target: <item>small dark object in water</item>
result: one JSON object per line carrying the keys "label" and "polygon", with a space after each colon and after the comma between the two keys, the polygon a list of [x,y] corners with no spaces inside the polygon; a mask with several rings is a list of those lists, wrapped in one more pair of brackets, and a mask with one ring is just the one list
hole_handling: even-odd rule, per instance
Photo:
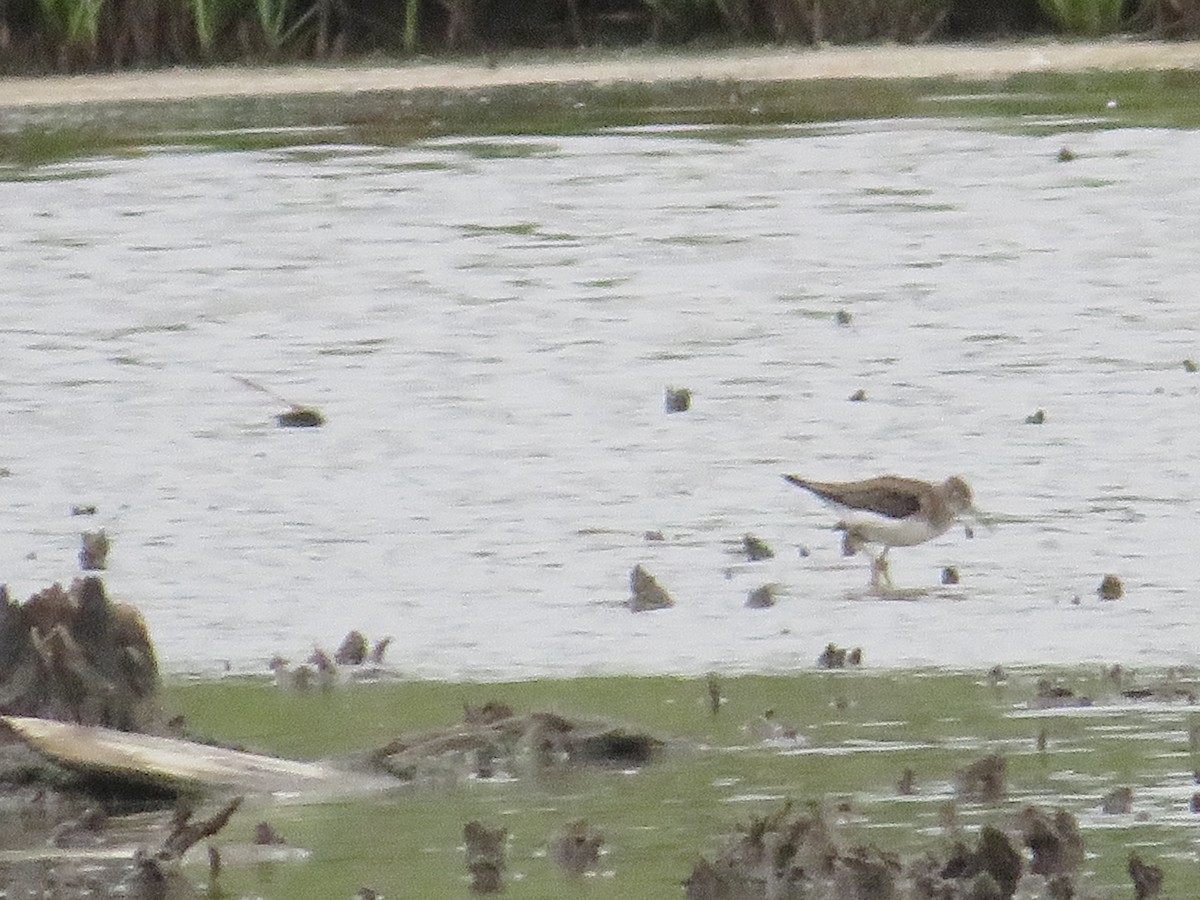
{"label": "small dark object in water", "polygon": [[340,665],[360,665],[366,660],[369,648],[368,642],[364,634],[356,629],[348,633],[335,653],[335,662]]}
{"label": "small dark object in water", "polygon": [[88,504],[86,505],[73,505],[71,508],[71,516],[86,516],[95,515],[97,512],[97,506]]}
{"label": "small dark object in water", "polygon": [[[1200,793],[1193,793],[1190,803],[1190,811],[1193,813],[1200,813]],[[1200,781],[1200,780],[1194,777],[1194,781]]]}
{"label": "small dark object in water", "polygon": [[374,644],[369,656],[369,661],[373,664],[377,665],[382,664],[384,656],[393,639],[391,636],[385,636]]}
{"label": "small dark object in water", "polygon": [[1039,730],[1036,741],[1036,748],[1039,753],[1042,753],[1046,751],[1048,740],[1048,734],[1047,729],[1043,727]]}
{"label": "small dark object in water", "polygon": [[303,406],[294,406],[287,411],[276,416],[276,422],[279,427],[319,427],[325,425],[325,418],[317,409]]}
{"label": "small dark object in water", "polygon": [[470,725],[490,725],[513,717],[515,713],[512,707],[500,701],[490,700],[478,706],[464,706],[464,723]]}
{"label": "small dark object in water", "polygon": [[603,836],[584,820],[568,823],[563,830],[550,844],[549,851],[551,858],[562,868],[571,875],[578,876],[593,868],[599,860],[600,850],[603,844]]}
{"label": "small dark object in water", "polygon": [[507,839],[507,830],[503,828],[490,829],[475,820],[465,825],[463,832],[467,861],[467,869],[472,878],[471,890],[477,893],[496,893],[503,890],[502,873],[505,866],[505,847]]}
{"label": "small dark object in water", "polygon": [[632,596],[627,602],[628,609],[635,612],[658,610],[673,607],[676,603],[648,572],[639,564],[632,570],[630,579]]}
{"label": "small dark object in water", "polygon": [[1051,815],[1031,805],[1022,810],[1017,817],[1024,844],[1031,851],[1030,871],[1048,878],[1073,875],[1082,864],[1085,858],[1084,846],[1077,820],[1072,814],[1060,809]]}
{"label": "small dark object in water", "polygon": [[942,569],[941,574],[941,583],[944,585],[956,585],[960,583],[960,577],[957,568],[952,566],[947,566]]}
{"label": "small dark object in water", "polygon": [[1162,870],[1158,867],[1144,863],[1136,853],[1131,853],[1128,862],[1127,870],[1134,885],[1134,900],[1150,900],[1159,896],[1162,887],[1163,875]]}
{"label": "small dark object in water", "polygon": [[643,539],[648,542],[658,542],[665,541],[665,536],[663,532],[658,530],[650,530],[645,532],[644,531]]}
{"label": "small dark object in water", "polygon": [[1200,369],[1195,360],[1188,358],[1183,361],[1183,366],[1186,372],[1191,373],[1195,373]]}
{"label": "small dark object in water", "polygon": [[691,397],[691,391],[687,388],[682,388],[668,387],[665,391],[664,405],[667,413],[675,413],[688,411],[690,409]]}
{"label": "small dark object in water", "polygon": [[747,532],[743,538],[743,549],[749,561],[760,561],[766,559],[773,558],[775,554],[766,542]]}
{"label": "small dark object in water", "polygon": [[829,643],[818,657],[817,662],[818,667],[829,669],[845,667],[847,651],[843,648],[839,648],[834,643]]}
{"label": "small dark object in water", "polygon": [[254,845],[284,845],[286,842],[274,829],[269,822],[261,821],[255,827],[253,841]]}
{"label": "small dark object in water", "polygon": [[867,395],[864,389],[860,388],[850,395],[848,399],[852,402],[863,402],[867,400]]}
{"label": "small dark object in water", "polygon": [[1099,597],[1103,600],[1116,600],[1121,598],[1124,592],[1121,580],[1117,575],[1109,574],[1104,576],[1103,580],[1097,590]]}
{"label": "small dark object in water", "polygon": [[717,715],[723,701],[720,683],[715,673],[709,673],[707,677],[706,683],[708,694],[710,711],[713,716]]}
{"label": "small dark object in water", "polygon": [[364,886],[359,889],[354,896],[354,900],[382,900],[382,895],[375,890]]}
{"label": "small dark object in water", "polygon": [[1068,147],[1064,146],[1059,149],[1057,156],[1057,160],[1060,162],[1068,162],[1073,161],[1077,158],[1077,154]]}
{"label": "small dark object in water", "polygon": [[911,768],[905,768],[897,784],[897,792],[902,795],[906,796],[911,795],[915,792],[914,786],[915,782],[915,771]]}
{"label": "small dark object in water", "polygon": [[820,668],[830,669],[839,668],[844,668],[848,663],[853,666],[860,665],[862,660],[862,648],[856,648],[849,650],[839,647],[835,644],[829,643],[818,657],[817,664]]}
{"label": "small dark object in water", "polygon": [[1122,814],[1128,814],[1132,812],[1133,792],[1131,788],[1124,786],[1112,790],[1102,798],[1101,807],[1102,812],[1109,815]]}
{"label": "small dark object in water", "polygon": [[1025,424],[1039,425],[1045,423],[1046,417],[1044,410],[1039,408],[1033,413],[1029,415],[1025,418]]}
{"label": "small dark object in water", "polygon": [[852,316],[847,310],[839,309],[835,314],[834,318],[836,323],[841,326],[846,326],[852,323]]}
{"label": "small dark object in water", "polygon": [[776,603],[773,584],[766,584],[750,592],[745,603],[745,608],[758,609],[763,609],[773,607]]}
{"label": "small dark object in water", "polygon": [[994,687],[1002,683],[1007,682],[1007,674],[1001,665],[995,665],[988,671],[988,684]]}
{"label": "small dark object in water", "polygon": [[110,543],[105,531],[102,529],[96,532],[82,532],[81,537],[81,548],[79,554],[79,565],[85,571],[102,570],[106,568],[106,560],[110,547]]}
{"label": "small dark object in water", "polygon": [[959,770],[956,776],[956,791],[960,799],[988,803],[1002,802],[1006,795],[1006,760],[998,754],[991,754]]}

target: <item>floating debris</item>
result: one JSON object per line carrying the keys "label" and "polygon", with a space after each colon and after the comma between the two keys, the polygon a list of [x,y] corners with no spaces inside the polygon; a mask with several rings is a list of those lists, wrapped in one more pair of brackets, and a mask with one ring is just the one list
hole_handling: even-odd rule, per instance
{"label": "floating debris", "polygon": [[675,605],[675,601],[639,563],[633,569],[630,576],[631,596],[627,603],[628,608],[634,612],[650,611],[670,608]]}
{"label": "floating debris", "polygon": [[761,609],[770,608],[776,605],[775,588],[775,584],[767,584],[759,587],[750,592],[744,604],[746,608],[757,609]]}
{"label": "floating debris", "polygon": [[1073,161],[1077,158],[1077,154],[1068,147],[1064,146],[1059,149],[1057,156],[1057,160],[1060,162],[1068,162]]}
{"label": "floating debris", "polygon": [[496,893],[503,890],[503,871],[505,867],[505,849],[508,836],[507,830],[503,828],[489,828],[476,820],[465,824],[463,832],[467,870],[471,877],[471,890],[477,893]]}
{"label": "floating debris", "polygon": [[941,571],[940,581],[944,585],[956,585],[960,583],[960,576],[956,567],[952,566],[945,566]]}
{"label": "floating debris", "polygon": [[860,388],[853,393],[848,398],[850,402],[863,402],[867,400],[867,395],[864,389]]}
{"label": "floating debris", "polygon": [[1097,590],[1100,599],[1108,601],[1120,599],[1124,593],[1122,581],[1118,576],[1111,574],[1106,574]]}
{"label": "floating debris", "polygon": [[692,397],[690,389],[686,388],[669,387],[666,388],[664,398],[664,405],[667,413],[676,413],[689,411]]}
{"label": "floating debris", "polygon": [[595,867],[599,860],[602,846],[604,842],[603,835],[588,824],[586,820],[578,820],[565,826],[561,833],[552,840],[549,846],[549,855],[560,867],[573,876],[580,876]]}
{"label": "floating debris", "polygon": [[724,700],[722,694],[720,682],[715,673],[709,673],[706,679],[706,685],[710,711],[713,716],[717,715]]}
{"label": "floating debris", "polygon": [[1161,891],[1163,879],[1162,868],[1144,863],[1137,853],[1131,853],[1127,865],[1127,870],[1134,886],[1134,900],[1151,900],[1158,897]]}
{"label": "floating debris", "polygon": [[322,413],[317,408],[297,404],[285,398],[268,388],[248,378],[241,376],[232,376],[238,381],[246,386],[263,393],[288,406],[288,410],[275,416],[278,427],[319,427],[324,425],[326,421]]}
{"label": "floating debris", "polygon": [[662,740],[600,720],[576,720],[548,712],[502,715],[509,707],[497,703],[489,716],[467,714],[474,719],[446,729],[401,735],[367,756],[367,766],[409,782],[448,778],[457,781],[476,775],[481,752],[488,756],[490,764],[511,773],[524,769],[536,772],[582,766],[636,768],[653,762],[666,746]]}
{"label": "floating debris", "polygon": [[1027,416],[1024,420],[1025,424],[1039,425],[1044,424],[1046,417],[1045,411],[1040,408],[1033,413]]}
{"label": "floating debris", "polygon": [[1007,791],[1006,786],[1007,764],[1005,758],[997,754],[991,754],[959,770],[956,776],[956,792],[960,800],[988,803],[996,803],[1005,799]]}
{"label": "floating debris", "polygon": [[94,532],[82,532],[81,537],[81,548],[79,554],[79,566],[86,571],[102,570],[106,568],[107,556],[111,545],[104,529]]}
{"label": "floating debris", "polygon": [[369,644],[364,634],[357,630],[352,630],[345,637],[335,653],[334,660],[338,665],[362,665],[367,658],[369,650]]}
{"label": "floating debris", "polygon": [[829,643],[818,657],[817,662],[818,667],[826,669],[837,669],[844,668],[848,665],[853,666],[860,666],[862,662],[863,652],[861,648],[848,649],[838,647],[835,643]]}
{"label": "floating debris", "polygon": [[1128,814],[1132,812],[1133,792],[1131,788],[1124,786],[1113,789],[1103,797],[1101,803],[1101,812],[1111,815],[1122,814]]}
{"label": "floating debris", "polygon": [[259,821],[255,827],[252,843],[256,845],[285,845],[286,841],[280,836],[269,822],[263,821]]}
{"label": "floating debris", "polygon": [[759,561],[775,557],[774,552],[766,542],[749,533],[743,536],[742,547],[749,561]]}
{"label": "floating debris", "polygon": [[1029,706],[1037,709],[1083,707],[1092,706],[1091,698],[1083,696],[1077,696],[1074,690],[1045,678],[1039,678],[1037,683],[1036,694]]}

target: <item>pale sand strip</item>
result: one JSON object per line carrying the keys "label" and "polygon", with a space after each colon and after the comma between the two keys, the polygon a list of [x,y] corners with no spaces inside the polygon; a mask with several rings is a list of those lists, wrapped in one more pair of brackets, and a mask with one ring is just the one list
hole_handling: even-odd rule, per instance
{"label": "pale sand strip", "polygon": [[253,68],[173,69],[149,72],[36,78],[0,78],[0,108],[116,101],[160,100],[167,101],[197,98],[449,88],[453,89],[543,83],[661,82],[698,79],[711,80],[780,81],[828,78],[992,77],[1030,71],[1076,72],[1088,70],[1155,70],[1200,68],[1200,42],[1170,43],[1116,40],[1084,43],[1027,42],[1014,44],[788,48],[770,48],[708,54],[630,53],[611,56],[558,57],[547,61],[496,65],[428,63],[407,65],[330,67],[300,66]]}

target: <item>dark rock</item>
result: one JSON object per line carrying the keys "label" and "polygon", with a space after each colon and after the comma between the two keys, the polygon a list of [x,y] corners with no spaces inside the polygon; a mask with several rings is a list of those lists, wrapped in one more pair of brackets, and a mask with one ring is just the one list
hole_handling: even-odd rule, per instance
{"label": "dark rock", "polygon": [[1159,896],[1162,887],[1163,877],[1162,870],[1158,867],[1144,863],[1138,854],[1132,852],[1128,861],[1127,870],[1134,885],[1134,900],[1150,900]]}
{"label": "dark rock", "polygon": [[991,754],[960,770],[956,776],[956,791],[960,799],[986,803],[994,803],[1002,801],[1006,795],[1006,761],[1001,755]]}
{"label": "dark rock", "polygon": [[470,821],[464,827],[463,834],[465,846],[467,869],[471,877],[471,890],[477,893],[495,893],[503,890],[503,881],[502,874],[505,867],[505,851],[508,834],[505,828],[489,828],[477,821]]}
{"label": "dark rock", "polygon": [[1101,807],[1102,812],[1106,814],[1128,814],[1132,812],[1133,792],[1130,787],[1118,787],[1107,794],[1102,798]]}
{"label": "dark rock", "polygon": [[279,427],[302,428],[320,427],[324,425],[326,420],[320,411],[312,407],[300,406],[293,406],[292,408],[276,416],[276,422]]}
{"label": "dark rock", "polygon": [[334,659],[338,665],[360,665],[366,660],[369,648],[368,640],[360,631],[354,630],[347,634],[335,652]]}
{"label": "dark rock", "polygon": [[665,391],[664,402],[665,409],[667,413],[675,413],[687,411],[690,407],[692,395],[690,389],[686,388],[667,387]]}
{"label": "dark rock", "polygon": [[630,575],[631,596],[627,603],[628,608],[634,612],[658,610],[672,607],[676,604],[671,597],[640,564],[634,567]]}
{"label": "dark rock", "polygon": [[1104,576],[1103,580],[1097,590],[1097,593],[1102,600],[1116,600],[1121,598],[1124,592],[1121,580],[1117,575],[1109,574]]}
{"label": "dark rock", "polygon": [[750,592],[745,603],[745,607],[753,609],[762,609],[776,606],[775,589],[773,584],[766,584]]}
{"label": "dark rock", "polygon": [[110,542],[105,531],[102,529],[96,532],[82,532],[81,537],[81,548],[79,554],[79,563],[81,568],[86,571],[102,570],[106,568],[107,554],[110,549]]}
{"label": "dark rock", "polygon": [[1027,807],[1018,815],[1018,823],[1024,844],[1031,850],[1030,872],[1052,878],[1063,875],[1074,875],[1084,860],[1084,846],[1075,817],[1063,810],[1058,810],[1052,817],[1034,807]]}
{"label": "dark rock", "polygon": [[749,561],[759,561],[771,558],[775,555],[772,549],[765,542],[751,534],[744,534],[743,541],[743,550]]}
{"label": "dark rock", "polygon": [[552,840],[549,847],[549,855],[561,868],[571,875],[578,876],[594,868],[599,860],[601,847],[604,845],[603,836],[583,819],[566,825],[563,831]]}

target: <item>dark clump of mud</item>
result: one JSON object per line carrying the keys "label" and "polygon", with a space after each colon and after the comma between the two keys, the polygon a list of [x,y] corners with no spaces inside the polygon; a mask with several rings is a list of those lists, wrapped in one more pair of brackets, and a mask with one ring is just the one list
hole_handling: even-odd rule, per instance
{"label": "dark clump of mud", "polygon": [[133,731],[155,731],[161,715],[156,699],[159,677],[156,656],[146,626],[136,608],[108,600],[101,578],[90,576],[74,581],[68,590],[57,583],[37,593],[24,604],[13,602],[4,588],[0,588],[0,714],[32,716]]}
{"label": "dark clump of mud", "polygon": [[[1084,853],[1077,826],[1070,814],[1060,811],[1050,814],[1031,806],[1021,813],[1013,834],[991,824],[983,825],[973,845],[960,840],[948,849],[940,847],[906,859],[871,845],[844,846],[821,810],[816,804],[796,815],[789,803],[777,812],[751,820],[726,837],[713,857],[701,857],[684,883],[687,900],[960,900],[1009,900],[1021,890],[1027,893],[1045,887],[1044,897],[1088,897],[1077,883],[1077,872]],[[1155,877],[1138,861],[1130,860],[1130,876],[1154,885]],[[1022,848],[1029,848],[1033,855],[1028,860]]]}
{"label": "dark clump of mud", "polygon": [[655,578],[639,564],[635,566],[630,575],[630,585],[631,595],[626,604],[631,611],[638,612],[671,608],[675,605],[675,601],[665,589],[661,587]]}
{"label": "dark clump of mud", "polygon": [[474,776],[484,778],[502,774],[509,777],[526,772],[533,774],[572,767],[639,767],[654,761],[666,747],[665,741],[603,721],[573,719],[551,712],[516,713],[505,704],[493,701],[478,707],[467,707],[462,724],[445,729],[401,735],[367,757],[366,765],[407,781],[453,781]]}

